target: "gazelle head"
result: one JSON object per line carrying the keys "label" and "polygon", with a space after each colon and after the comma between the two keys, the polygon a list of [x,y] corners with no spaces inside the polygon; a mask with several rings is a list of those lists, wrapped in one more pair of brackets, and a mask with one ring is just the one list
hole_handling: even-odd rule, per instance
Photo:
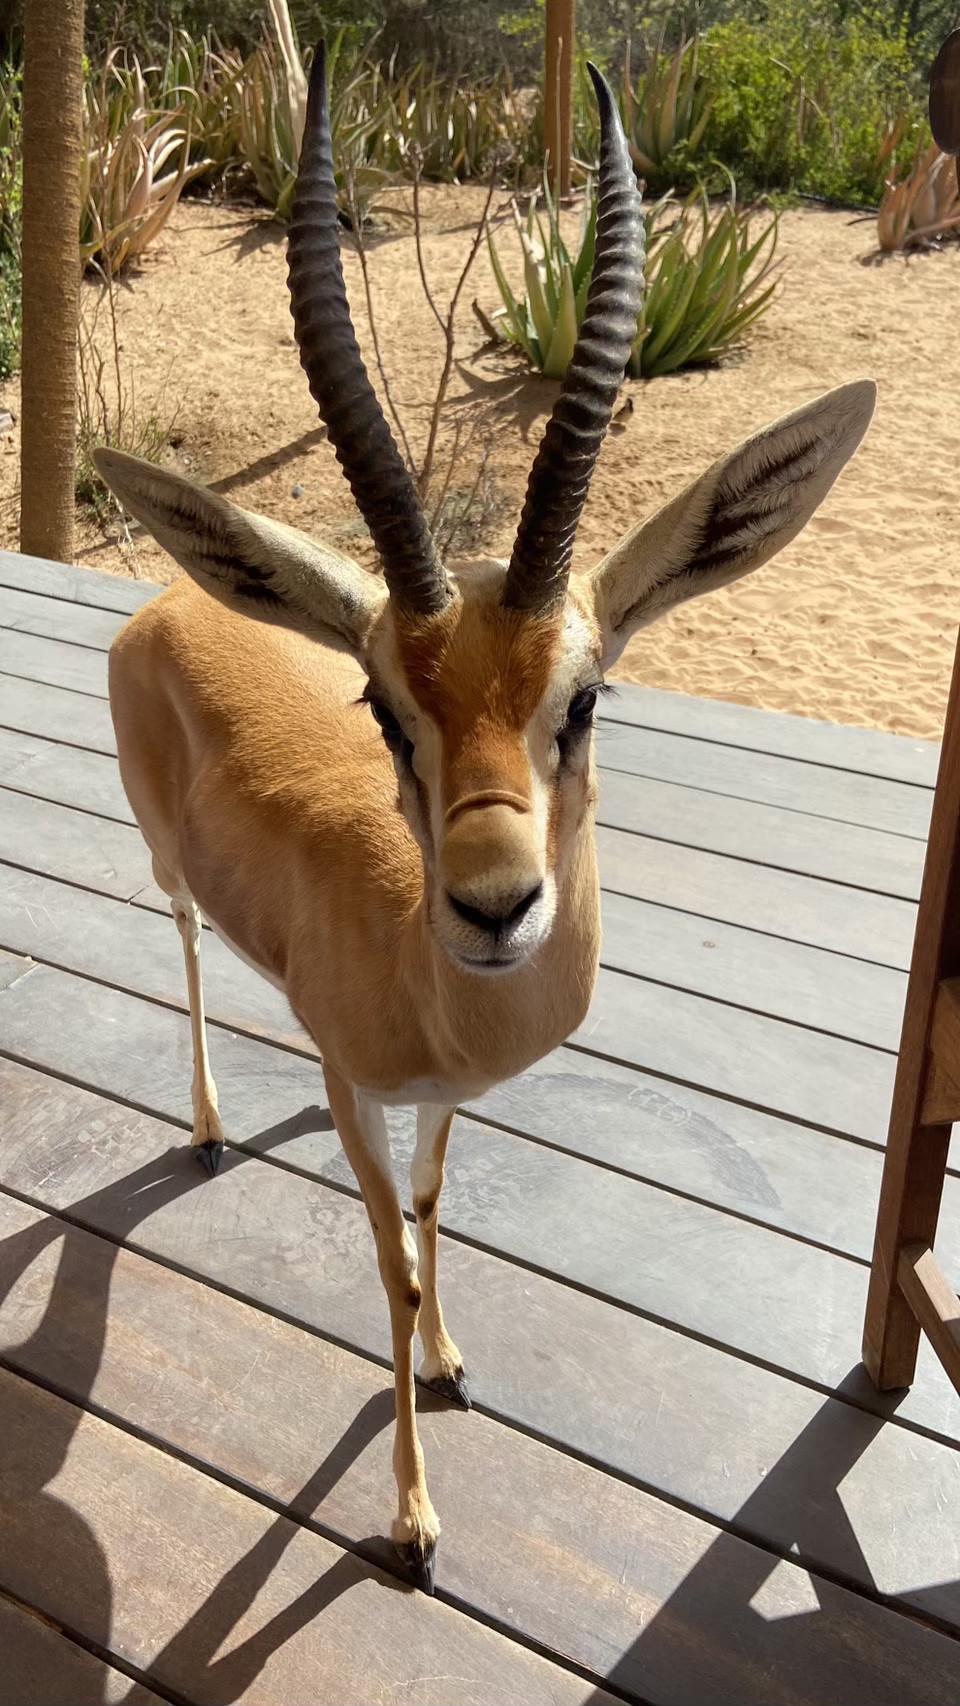
{"label": "gazelle head", "polygon": [[253,616],[282,622],[353,653],[367,674],[365,700],[396,766],[402,811],[423,855],[428,913],[435,938],[461,969],[488,974],[522,965],[547,936],[579,831],[590,819],[593,796],[591,720],[604,673],[634,632],[681,601],[737,579],[767,561],[804,526],[859,443],[872,413],[876,387],[867,380],[844,385],[749,439],[649,520],[631,530],[589,575],[569,580],[575,532],[637,327],[643,261],[640,199],[616,108],[604,79],[591,69],[600,109],[601,150],[596,258],[586,311],[571,366],[534,463],[511,559],[442,564],[414,487],[365,371],[352,327],[340,264],[323,48],[316,54],[289,244],[290,289],[301,360],[339,460],[379,553],[384,575],[371,574],[293,529],[247,512],[179,476],[115,451],[99,451],[96,464],[120,499],[202,587]]}

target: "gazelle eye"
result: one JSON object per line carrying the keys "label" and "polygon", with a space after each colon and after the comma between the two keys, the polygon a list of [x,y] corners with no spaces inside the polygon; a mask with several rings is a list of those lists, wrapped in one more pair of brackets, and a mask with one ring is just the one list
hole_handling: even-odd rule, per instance
{"label": "gazelle eye", "polygon": [[576,694],[571,701],[567,713],[567,726],[575,728],[586,726],[591,722],[597,699],[597,688],[587,688]]}
{"label": "gazelle eye", "polygon": [[368,702],[372,714],[379,727],[388,746],[397,748],[403,742],[404,738],[402,727],[397,719],[384,702],[378,699],[369,698]]}

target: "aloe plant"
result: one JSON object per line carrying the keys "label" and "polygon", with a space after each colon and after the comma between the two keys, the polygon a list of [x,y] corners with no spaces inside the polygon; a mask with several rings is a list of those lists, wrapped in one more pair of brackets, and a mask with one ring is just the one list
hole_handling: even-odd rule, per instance
{"label": "aloe plant", "polygon": [[[772,276],[779,222],[773,213],[757,234],[754,215],[737,207],[732,184],[729,202],[713,212],[703,191],[678,204],[669,194],[648,209],[645,216],[645,289],[630,365],[633,376],[651,378],[689,366],[713,363],[741,346],[748,329],[769,305],[776,282]],[[549,378],[560,379],[566,373],[583,316],[595,252],[596,196],[592,184],[585,194],[577,252],[572,256],[561,234],[556,207],[545,188],[545,216],[532,207],[524,220],[514,208],[524,268],[524,294],[512,292],[492,234],[488,232],[488,250],[503,305],[492,316],[480,315],[485,330],[521,349],[532,366]]]}
{"label": "aloe plant", "polygon": [[931,142],[924,150],[918,152],[911,172],[901,181],[887,181],[878,214],[878,239],[881,250],[891,252],[929,243],[960,228],[960,195],[954,161],[940,151],[936,143]]}
{"label": "aloe plant", "polygon": [[85,145],[82,157],[80,251],[82,262],[98,261],[115,274],[136,257],[157,237],[176,205],[186,184],[209,168],[207,159],[191,161],[191,134],[180,109],[157,112],[151,106],[142,67],[134,54],[128,59],[116,49],[108,55],[99,79],[85,87],[84,112]]}
{"label": "aloe plant", "polygon": [[702,141],[714,103],[700,70],[700,41],[697,35],[683,42],[672,54],[664,55],[661,46],[655,49],[646,71],[634,88],[628,59],[624,77],[623,117],[631,153],[638,175],[652,182],[663,181],[680,150],[690,161]]}

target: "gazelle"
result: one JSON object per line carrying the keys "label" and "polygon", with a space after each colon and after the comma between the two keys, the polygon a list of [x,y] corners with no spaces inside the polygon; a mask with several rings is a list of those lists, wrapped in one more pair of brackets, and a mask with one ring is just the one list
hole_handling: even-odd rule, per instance
{"label": "gazelle", "polygon": [[[441,563],[419,503],[359,356],[340,267],[323,49],[316,54],[289,246],[290,289],[302,365],[384,569],[376,576],[286,526],[243,511],[182,477],[115,451],[100,451],[97,466],[120,499],[189,573],[127,623],[110,653],[110,694],[124,784],[183,939],[194,1050],[193,1141],[212,1174],[224,1139],[207,1057],[200,972],[201,913],[236,952],[279,986],[321,1051],[330,1107],[369,1214],[392,1326],[397,1418],[394,1461],[400,1505],[391,1534],[414,1580],[431,1589],[439,1525],[428,1494],[415,1417],[413,1338],[420,1330],[425,1385],[469,1405],[460,1353],[446,1329],[437,1291],[438,1207],[453,1109],[553,1050],[586,1016],[600,954],[592,716],[604,673],[635,630],[682,600],[755,570],[801,530],[866,431],[876,392],[871,382],[848,383],[757,434],[619,543],[589,576],[568,578],[575,532],[636,328],[642,275],[640,197],[609,87],[592,71],[601,117],[600,208],[594,274],[574,359],[534,464],[511,560]],[[394,1102],[418,1105],[412,1184],[418,1244],[410,1237],[393,1178],[383,1107]]]}

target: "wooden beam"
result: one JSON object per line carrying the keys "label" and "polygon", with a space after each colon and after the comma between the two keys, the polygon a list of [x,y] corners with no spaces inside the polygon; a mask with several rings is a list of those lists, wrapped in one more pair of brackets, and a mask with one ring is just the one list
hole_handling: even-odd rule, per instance
{"label": "wooden beam", "polygon": [[[900,1254],[906,1244],[934,1245],[951,1131],[952,1077],[944,1072],[943,1061],[955,1059],[956,1019],[952,986],[940,1001],[941,984],[960,977],[960,647],[955,658],[920,901],[888,1135],[863,1340],[863,1360],[873,1380],[880,1389],[901,1388],[912,1383],[919,1343],[919,1323],[899,1283]],[[933,1077],[930,1103],[925,1102],[936,1011],[940,1017],[940,1065]]]}
{"label": "wooden beam", "polygon": [[21,491],[20,544],[22,552],[72,562],[74,554],[76,419],[76,362],[80,264],[79,255],[80,173],[82,134],[82,72],[84,0],[29,0],[24,15],[22,284]]}
{"label": "wooden beam", "polygon": [[905,1246],[901,1252],[898,1273],[900,1287],[920,1326],[930,1341],[954,1387],[960,1392],[960,1300],[948,1282],[928,1245],[916,1243]]}
{"label": "wooden beam", "polygon": [[575,28],[575,0],[546,0],[545,78],[544,87],[544,122],[548,177],[555,195],[569,196],[571,184],[573,49]]}

